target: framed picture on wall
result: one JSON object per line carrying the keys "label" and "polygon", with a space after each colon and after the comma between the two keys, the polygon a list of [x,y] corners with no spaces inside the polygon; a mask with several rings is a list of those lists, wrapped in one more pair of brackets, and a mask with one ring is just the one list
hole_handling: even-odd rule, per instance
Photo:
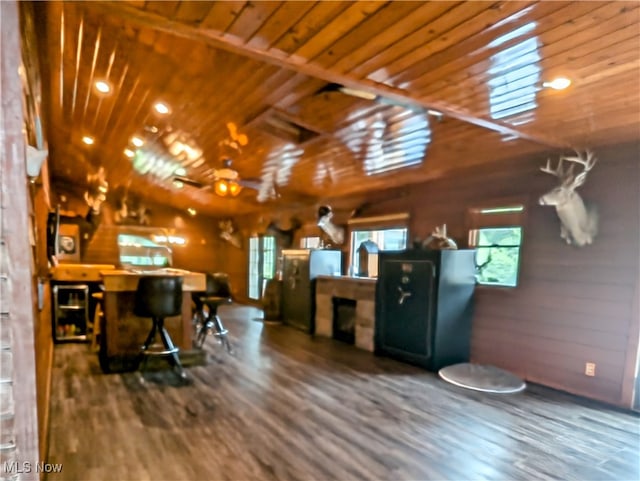
{"label": "framed picture on wall", "polygon": [[57,248],[57,256],[60,261],[65,262],[80,262],[79,226],[76,224],[61,224],[59,230]]}

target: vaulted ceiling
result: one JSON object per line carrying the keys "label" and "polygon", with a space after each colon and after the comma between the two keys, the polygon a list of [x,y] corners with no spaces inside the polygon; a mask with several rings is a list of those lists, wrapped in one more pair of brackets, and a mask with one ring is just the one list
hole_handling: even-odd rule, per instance
{"label": "vaulted ceiling", "polygon": [[[469,166],[552,151],[589,148],[637,139],[640,133],[640,2],[464,2],[345,1],[259,2],[122,1],[118,2],[38,2],[34,3],[42,57],[46,132],[54,182],[82,185],[103,166],[111,189],[124,187],[150,201],[215,215],[240,214],[279,203],[302,202],[372,191],[457,173]],[[220,174],[225,158],[249,185],[235,198],[217,196],[212,189],[172,181],[176,173],[207,186]],[[566,90],[552,90],[544,84],[561,75],[573,81]],[[100,93],[94,85],[99,79],[110,84],[110,93]],[[162,101],[170,111],[160,115],[153,107]],[[139,148],[131,143],[135,136],[144,143]],[[93,145],[83,143],[85,135],[93,139]]]}

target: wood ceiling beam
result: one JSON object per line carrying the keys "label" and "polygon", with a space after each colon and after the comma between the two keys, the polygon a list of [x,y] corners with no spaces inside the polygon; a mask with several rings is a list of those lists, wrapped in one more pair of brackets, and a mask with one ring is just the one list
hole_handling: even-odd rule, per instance
{"label": "wood ceiling beam", "polygon": [[568,141],[525,128],[516,128],[503,122],[477,115],[467,110],[434,98],[413,98],[405,91],[372,81],[360,80],[309,63],[302,57],[288,56],[283,52],[272,50],[266,51],[243,43],[238,39],[224,34],[218,31],[191,26],[129,5],[124,2],[111,2],[97,1],[82,3],[84,8],[101,16],[117,16],[129,23],[191,40],[205,43],[211,46],[225,51],[290,70],[331,83],[336,83],[355,89],[364,90],[389,99],[400,104],[417,106],[438,111],[446,116],[509,136],[513,136],[547,146],[558,148],[574,148]]}

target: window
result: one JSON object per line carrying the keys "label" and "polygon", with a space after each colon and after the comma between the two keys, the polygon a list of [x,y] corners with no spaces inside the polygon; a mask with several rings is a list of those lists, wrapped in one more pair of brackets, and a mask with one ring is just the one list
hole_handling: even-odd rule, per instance
{"label": "window", "polygon": [[351,232],[351,261],[350,272],[355,273],[359,272],[359,266],[358,249],[363,242],[369,240],[375,242],[378,246],[379,250],[402,250],[406,248],[407,240],[407,228],[390,228],[392,229],[370,230],[356,230]]}
{"label": "window", "polygon": [[170,267],[172,264],[172,252],[170,248],[165,245],[158,244],[147,237],[141,235],[125,234],[118,234],[119,261],[123,268],[138,267],[150,267],[155,268]]}
{"label": "window", "polygon": [[300,241],[300,247],[303,248],[308,249],[312,249],[319,248],[320,246],[320,237],[316,236],[312,236],[314,237],[302,237]]}
{"label": "window", "polygon": [[470,230],[470,245],[476,249],[476,263],[477,269],[476,276],[477,284],[513,287],[517,286],[519,268],[520,250],[522,239],[522,228],[518,226],[512,227],[488,227]]}
{"label": "window", "polygon": [[276,268],[276,252],[275,237],[269,236],[262,237],[256,236],[249,239],[249,273],[248,292],[249,298],[257,300],[261,299],[262,288],[265,281],[274,277]]}
{"label": "window", "polygon": [[520,260],[520,253],[523,235],[523,229],[525,209],[523,204],[516,203],[501,204],[470,209],[468,213],[469,229],[469,248],[476,248],[476,280],[478,284],[493,286],[516,287],[518,283]]}

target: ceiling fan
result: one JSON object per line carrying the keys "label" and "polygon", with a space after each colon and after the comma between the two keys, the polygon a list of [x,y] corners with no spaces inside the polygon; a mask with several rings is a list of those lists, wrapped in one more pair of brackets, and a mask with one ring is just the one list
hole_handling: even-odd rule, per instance
{"label": "ceiling fan", "polygon": [[248,144],[248,139],[247,135],[239,132],[236,124],[229,121],[226,125],[228,132],[228,136],[218,143],[222,154],[222,168],[218,169],[213,169],[213,179],[209,182],[204,182],[182,175],[174,175],[172,180],[175,185],[180,187],[187,185],[197,188],[205,188],[212,187],[217,195],[222,196],[237,196],[241,191],[245,187],[257,190],[261,189],[262,183],[260,179],[241,179],[238,172],[232,168],[232,157],[239,156],[242,152],[242,148]]}
{"label": "ceiling fan", "polygon": [[175,185],[188,185],[200,189],[213,187],[215,193],[220,196],[237,196],[245,187],[256,190],[260,190],[262,186],[262,181],[257,178],[242,179],[237,171],[232,168],[232,160],[226,157],[223,161],[223,167],[219,169],[213,169],[213,178],[211,182],[200,181],[186,176],[174,175],[172,179]]}

